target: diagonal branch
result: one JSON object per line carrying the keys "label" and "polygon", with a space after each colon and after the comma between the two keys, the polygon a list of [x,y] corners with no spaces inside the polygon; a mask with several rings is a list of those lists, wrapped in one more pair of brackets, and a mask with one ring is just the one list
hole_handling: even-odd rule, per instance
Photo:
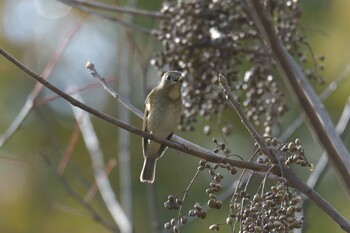
{"label": "diagonal branch", "polygon": [[[132,228],[131,223],[116,198],[108,177],[104,168],[105,167],[104,156],[99,144],[98,140],[89,116],[86,112],[79,108],[72,106],[73,111],[76,119],[79,125],[86,147],[89,151],[92,163],[96,184],[100,191],[102,197],[106,206],[117,225],[119,226],[121,233],[132,233]],[[80,99],[80,95],[76,94],[76,98]]]}
{"label": "diagonal branch", "polygon": [[[26,73],[32,78],[38,81],[52,91],[59,95],[71,104],[117,126],[142,137],[146,138],[191,155],[216,163],[228,163],[236,167],[245,168],[253,171],[264,172],[271,172],[275,174],[274,178],[276,179],[285,181],[285,177],[287,180],[289,185],[303,193],[326,213],[344,230],[350,232],[350,222],[342,215],[320,195],[306,184],[299,178],[294,173],[290,168],[283,166],[277,169],[272,169],[273,167],[261,164],[231,159],[214,153],[211,151],[177,136],[172,138],[174,141],[169,140],[157,137],[118,120],[106,114],[96,110],[82,103],[59,89],[47,81],[20,62],[0,47],[0,53],[6,58]],[[284,177],[281,177],[281,170],[283,171]]]}
{"label": "diagonal branch", "polygon": [[[350,63],[348,63],[342,72],[335,80],[328,84],[328,87],[322,93],[319,97],[322,102],[324,102],[337,88],[343,82],[348,78],[349,78],[350,70]],[[279,137],[280,142],[285,142],[296,130],[302,126],[305,121],[306,117],[304,112],[299,117],[294,120],[288,127]]]}
{"label": "diagonal branch", "polygon": [[262,2],[258,0],[251,0],[249,6],[253,19],[265,42],[271,50],[280,69],[283,74],[284,82],[292,87],[294,97],[296,97],[300,105],[305,112],[309,120],[311,126],[318,139],[327,152],[347,190],[350,194],[350,155],[336,131],[330,117],[303,73],[300,66],[294,60],[283,45],[276,34],[270,19],[267,15]]}
{"label": "diagonal branch", "polygon": [[240,106],[240,104],[233,95],[228,84],[226,79],[223,75],[219,74],[219,81],[229,102],[236,111],[240,117],[241,121],[247,129],[253,138],[259,146],[259,148],[271,161],[271,162],[275,164],[278,163],[276,158],[274,154],[269,149],[265,142],[264,138],[260,135],[250,122],[246,116],[243,110]]}
{"label": "diagonal branch", "polygon": [[[58,0],[68,5],[70,5],[74,7],[79,10],[83,11],[89,14],[96,15],[102,18],[104,18],[118,23],[128,29],[141,32],[148,34],[153,34],[157,31],[151,30],[149,29],[133,23],[130,23],[120,19],[119,17],[115,17],[110,15],[107,15],[100,11],[94,8],[92,3],[88,3],[79,1],[72,0]],[[131,11],[132,8],[126,8],[130,11]],[[102,7],[98,7],[96,8],[100,8]],[[136,11],[136,9],[133,10]]]}
{"label": "diagonal branch", "polygon": [[160,138],[152,134],[147,133],[141,130],[116,119],[105,113],[98,111],[91,107],[86,105],[67,94],[56,87],[49,82],[45,80],[39,75],[34,72],[29,68],[16,59],[0,47],[0,54],[1,54],[18,67],[25,72],[32,78],[41,83],[46,87],[63,98],[64,99],[71,104],[80,108],[86,111],[95,116],[115,125],[139,136],[158,142],[167,146],[178,150],[212,162],[218,162],[229,163],[233,166],[239,167],[261,172],[265,172],[269,170],[270,166],[249,162],[238,160],[230,159],[226,158],[198,145],[188,141],[178,136],[173,136],[171,141],[166,139]]}
{"label": "diagonal branch", "polygon": [[[28,96],[26,101],[24,105],[11,124],[1,136],[0,139],[0,148],[5,145],[5,144],[13,135],[20,127],[34,107],[34,103],[39,95],[43,87],[43,85],[39,83],[36,83],[32,91]],[[72,38],[82,25],[85,20],[82,19],[76,23],[68,33],[63,41],[49,61],[47,65],[42,73],[43,78],[46,79],[49,77],[67,46]]]}
{"label": "diagonal branch", "polygon": [[[350,231],[350,222],[337,212],[335,208],[311,187],[300,179],[292,170],[287,168],[281,164],[279,164],[281,170],[282,176],[286,179],[286,183],[290,186],[300,191],[311,200],[316,204],[325,212],[336,222],[338,223],[341,228],[347,231]],[[244,114],[239,104],[235,99],[228,85],[225,77],[219,74],[219,81],[229,102],[233,105],[235,109],[241,118],[242,123],[246,126],[248,130],[259,145],[261,150],[267,150],[271,157],[274,156],[272,151],[268,150],[267,146],[261,137],[255,137],[258,135],[254,135],[255,130]],[[277,174],[275,170],[274,172],[271,166],[271,173]],[[270,171],[267,171],[266,175],[268,175]]]}
{"label": "diagonal branch", "polygon": [[54,171],[59,180],[62,184],[68,194],[72,196],[76,201],[86,209],[95,221],[99,222],[109,230],[116,233],[120,231],[119,230],[116,226],[116,225],[109,222],[101,215],[87,202],[73,189],[64,176],[57,171],[54,166],[51,162],[49,158],[49,156],[42,154],[41,156],[46,164]]}
{"label": "diagonal branch", "polygon": [[[325,173],[328,163],[328,156],[326,152],[323,152],[315,167],[314,171],[310,175],[306,183],[312,188],[315,188],[316,186],[319,182],[321,177]],[[350,99],[348,99],[348,101],[345,107],[344,108],[341,116],[336,127],[337,132],[344,140],[345,136],[346,138],[347,130],[350,126]],[[306,206],[309,203],[307,198],[303,202],[302,206],[304,217],[307,210]],[[298,232],[307,232],[305,231],[307,228],[308,224],[306,223],[307,224],[303,224],[302,229]]]}
{"label": "diagonal branch", "polygon": [[94,9],[102,10],[121,13],[125,13],[134,15],[150,17],[157,18],[167,18],[165,15],[157,11],[151,11],[140,9],[133,8],[129,7],[125,7],[113,5],[108,4],[99,2],[88,2],[76,0],[58,0],[58,1],[76,8],[86,7]]}

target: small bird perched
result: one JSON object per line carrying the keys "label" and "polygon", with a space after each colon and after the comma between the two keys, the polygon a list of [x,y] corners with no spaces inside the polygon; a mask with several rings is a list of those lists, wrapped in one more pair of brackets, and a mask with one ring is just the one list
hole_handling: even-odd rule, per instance
{"label": "small bird perched", "polygon": [[[183,107],[181,93],[181,88],[184,78],[180,72],[176,71],[170,71],[165,73],[162,77],[161,83],[150,92],[145,101],[146,106],[145,108],[143,122],[143,131],[153,134],[158,137],[170,139],[172,136],[174,131],[180,122]],[[140,177],[141,182],[153,183],[155,178],[156,161],[162,156],[167,147],[156,142],[143,138],[142,143],[144,162]]]}

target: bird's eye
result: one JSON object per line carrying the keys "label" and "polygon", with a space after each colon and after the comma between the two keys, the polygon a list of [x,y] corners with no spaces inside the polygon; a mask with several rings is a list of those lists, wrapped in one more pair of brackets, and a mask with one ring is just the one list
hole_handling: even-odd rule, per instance
{"label": "bird's eye", "polygon": [[170,75],[166,75],[165,79],[168,81],[171,79]]}

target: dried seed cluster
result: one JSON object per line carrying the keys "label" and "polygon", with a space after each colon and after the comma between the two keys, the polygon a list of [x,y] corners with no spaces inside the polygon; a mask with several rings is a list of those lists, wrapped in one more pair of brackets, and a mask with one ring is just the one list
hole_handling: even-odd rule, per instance
{"label": "dried seed cluster", "polygon": [[169,195],[166,202],[164,203],[164,207],[167,209],[171,210],[175,209],[179,209],[182,204],[182,200],[178,198],[176,198],[172,195]]}
{"label": "dried seed cluster", "polygon": [[[215,209],[220,209],[223,205],[223,201],[219,200],[216,194],[222,190],[222,186],[220,182],[225,178],[218,170],[220,169],[224,169],[230,172],[233,176],[237,171],[233,166],[229,164],[225,164],[221,163],[211,164],[204,160],[200,160],[198,167],[198,172],[204,171],[207,168],[212,178],[212,182],[210,182],[206,190],[206,194],[208,195],[209,199],[207,203],[208,207]],[[166,202],[164,202],[164,207],[169,210],[179,210],[178,216],[182,216],[180,217],[174,218],[164,224],[164,229],[172,229],[174,233],[179,232],[179,227],[187,222],[187,217],[182,215],[181,207],[183,206],[184,198],[180,199],[173,195],[169,195]],[[205,219],[207,215],[207,211],[198,203],[193,204],[193,208],[188,211],[188,216],[203,219]],[[210,225],[209,229],[214,230],[219,230],[219,225],[215,224],[211,226]],[[225,148],[225,144],[221,143],[218,143],[215,138],[215,142],[223,151]]]}
{"label": "dried seed cluster", "polygon": [[[180,224],[184,225],[185,224],[187,223],[187,217],[185,216],[179,216],[181,217],[173,218],[164,224],[164,228],[168,230],[171,229],[172,229],[173,232],[176,233],[180,232]],[[164,202],[164,207],[169,210],[176,210],[180,208],[183,204],[183,200],[172,195],[169,195],[166,202]]]}
{"label": "dried seed cluster", "polygon": [[191,217],[195,217],[203,219],[205,219],[207,215],[207,213],[199,203],[195,203],[193,207],[193,209],[189,210],[188,215]]}
{"label": "dried seed cluster", "polygon": [[[193,124],[199,115],[209,119],[215,114],[223,110],[226,106],[222,92],[217,86],[219,73],[224,74],[227,78],[230,86],[243,102],[249,118],[258,125],[263,125],[265,129],[265,135],[271,135],[272,126],[278,125],[278,119],[287,109],[282,99],[282,94],[273,76],[275,72],[275,66],[271,55],[264,45],[244,1],[234,0],[224,0],[220,1],[214,0],[205,1],[197,0],[178,1],[173,3],[165,2],[160,11],[167,17],[161,23],[156,35],[163,47],[162,51],[155,55],[150,63],[159,69],[170,69],[179,70],[189,73],[184,89],[185,112],[181,128],[185,130],[194,130]],[[291,54],[304,63],[310,52],[305,48],[308,42],[297,26],[301,13],[297,0],[282,1],[278,0],[266,0],[264,5],[272,17],[279,37]],[[308,72],[310,77],[315,77],[317,73],[315,68]],[[210,128],[205,128],[205,132],[210,133]]]}
{"label": "dried seed cluster", "polygon": [[[307,159],[305,155],[305,152],[303,147],[301,144],[301,140],[298,138],[295,139],[294,142],[284,143],[280,143],[278,139],[276,138],[266,138],[265,141],[268,146],[276,151],[282,152],[280,153],[275,153],[276,155],[280,155],[279,160],[284,163],[284,165],[288,166],[292,164],[296,164],[304,167],[306,166],[312,171],[314,167],[313,168],[313,164],[310,164]],[[258,160],[259,163],[265,163],[268,162],[264,159],[262,159],[261,156]]]}
{"label": "dried seed cluster", "polygon": [[235,193],[233,200],[230,205],[230,212],[225,224],[232,225],[235,220],[241,223],[241,229],[243,233],[254,232],[293,232],[293,229],[301,228],[303,219],[296,216],[296,213],[301,212],[301,208],[300,205],[302,200],[300,195],[298,195],[294,192],[290,192],[285,184],[277,184],[276,186],[272,186],[270,191],[266,192],[262,195],[257,193],[252,198],[246,191],[242,191]]}

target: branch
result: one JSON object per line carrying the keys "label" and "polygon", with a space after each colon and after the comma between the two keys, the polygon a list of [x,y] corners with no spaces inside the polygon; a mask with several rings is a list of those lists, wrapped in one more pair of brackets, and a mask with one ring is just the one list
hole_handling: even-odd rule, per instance
{"label": "branch", "polygon": [[319,140],[323,145],[340,176],[348,192],[350,192],[350,155],[336,131],[328,114],[323,105],[320,101],[313,89],[308,82],[300,66],[296,63],[278,38],[270,20],[266,13],[261,1],[255,0],[250,0],[250,10],[254,21],[263,37],[264,40],[270,48],[283,75],[285,83],[291,85],[294,95],[305,112],[314,131]]}
{"label": "branch", "polygon": [[[298,177],[295,174],[292,170],[287,168],[281,164],[279,164],[281,170],[283,170],[283,177],[287,180],[287,184],[292,187],[300,191],[321,208],[325,212],[336,222],[338,223],[341,228],[345,230],[350,232],[350,222],[339,213],[335,208],[313,189],[310,187]],[[270,151],[264,140],[256,132],[254,128],[246,117],[240,105],[233,96],[232,92],[227,83],[226,79],[223,75],[219,75],[219,81],[229,102],[232,104],[239,115],[243,124],[244,124],[253,137],[259,145],[259,146],[265,148],[263,149],[269,152],[271,157],[276,157],[273,155],[273,151]],[[277,173],[271,170],[272,173]],[[267,176],[270,171],[266,173]]]}
{"label": "branch", "polygon": [[114,12],[131,14],[137,16],[144,16],[149,17],[158,18],[162,19],[167,18],[165,15],[157,11],[150,11],[146,10],[127,7],[124,7],[113,5],[97,2],[86,2],[75,0],[58,0],[58,1],[71,6],[77,8],[81,9],[81,7],[95,8],[96,9],[110,11]]}
{"label": "branch", "polygon": [[[321,156],[316,165],[314,170],[310,175],[306,183],[312,188],[315,188],[321,177],[324,173],[327,167],[328,163],[328,156],[327,152],[323,152],[322,156]],[[336,127],[337,132],[341,137],[343,139],[346,137],[347,131],[350,125],[350,97],[344,109]],[[306,207],[308,203],[307,199],[303,201],[302,208],[305,216],[306,209],[307,211]],[[303,224],[303,226],[300,232],[305,232],[306,228],[307,228],[307,224]]]}
{"label": "branch", "polygon": [[88,211],[95,221],[99,222],[108,229],[112,232],[118,233],[120,231],[119,230],[115,225],[108,222],[87,202],[72,188],[63,175],[60,174],[54,167],[49,158],[49,156],[45,155],[41,155],[41,156],[46,164],[54,171],[55,171],[55,174],[59,179],[66,191],[68,193],[75,199]]}
{"label": "branch", "polygon": [[[28,74],[32,78],[41,83],[46,87],[64,99],[71,104],[80,108],[88,112],[93,115],[117,126],[142,137],[158,142],[167,146],[175,149],[195,156],[211,162],[218,162],[229,163],[233,166],[239,167],[261,172],[265,172],[269,170],[270,166],[237,160],[230,159],[212,152],[212,151],[190,142],[178,136],[173,136],[171,141],[166,139],[160,138],[152,134],[147,133],[141,130],[118,120],[105,113],[98,111],[93,108],[86,105],[67,94],[56,87],[49,82],[45,80],[39,75],[34,72],[19,61],[13,57],[0,47],[0,53],[19,68]],[[143,115],[137,115],[142,119]]]}
{"label": "branch", "polygon": [[0,53],[23,71],[30,75],[31,78],[35,79],[73,105],[78,107],[102,119],[130,132],[140,136],[157,142],[172,148],[208,161],[216,163],[228,163],[234,166],[260,172],[265,172],[270,171],[280,177],[282,169],[285,178],[281,177],[282,180],[287,179],[290,186],[298,190],[307,196],[339,224],[346,231],[350,232],[350,222],[346,219],[329,204],[325,199],[299,179],[290,168],[283,166],[277,169],[272,169],[273,167],[261,164],[231,159],[217,154],[211,151],[177,136],[172,138],[172,141],[157,137],[118,120],[104,113],[98,111],[84,104],[72,97],[68,95],[50,83],[45,80],[23,64],[17,60],[1,48],[0,49]]}
{"label": "branch", "polygon": [[270,159],[272,163],[276,164],[277,160],[274,154],[269,149],[264,139],[256,130],[250,122],[246,116],[243,110],[240,106],[240,104],[233,95],[225,77],[223,75],[219,74],[219,82],[224,91],[224,94],[229,101],[229,102],[236,111],[238,114],[243,124],[247,129],[253,138],[259,146],[260,150]]}
{"label": "branch", "polygon": [[[322,102],[326,100],[337,88],[340,84],[348,78],[349,78],[350,70],[350,64],[347,64],[347,65],[340,75],[333,81],[329,84],[327,88],[322,93],[319,97]],[[304,123],[306,117],[304,112],[299,115],[299,117],[294,120],[283,133],[279,136],[279,141],[284,142]]]}
{"label": "branch", "polygon": [[[319,178],[323,172],[328,162],[328,157],[327,152],[323,152],[323,153],[316,166],[315,165],[315,169],[308,178],[307,183],[311,188],[315,187],[317,182]],[[336,130],[338,134],[339,134],[341,138],[345,138],[347,131],[346,129],[349,127],[350,123],[350,97],[344,109],[336,127]]]}
{"label": "branch", "polygon": [[[121,233],[132,233],[132,227],[130,221],[127,217],[116,198],[114,192],[112,188],[105,170],[105,165],[103,157],[103,153],[101,149],[95,132],[89,116],[88,114],[79,108],[73,106],[74,115],[79,125],[86,146],[90,154],[94,173],[95,180],[105,204],[115,222],[119,226]],[[76,95],[79,100],[80,96]]]}
{"label": "branch", "polygon": [[[34,107],[34,103],[39,95],[43,87],[43,85],[39,83],[36,83],[30,94],[28,96],[26,101],[24,105],[15,118],[11,124],[1,136],[0,139],[0,148],[5,145],[5,144],[20,127],[31,111]],[[43,79],[48,79],[48,78],[55,67],[60,58],[68,44],[69,43],[84,21],[81,20],[76,23],[68,33],[65,38],[61,44],[57,49],[49,61],[42,73]]]}
{"label": "branch", "polygon": [[86,67],[90,73],[102,86],[112,97],[116,99],[130,111],[142,118],[143,117],[143,113],[138,109],[129,103],[128,100],[127,100],[121,96],[109,86],[105,79],[105,78],[102,77],[95,68],[95,65],[90,61],[88,61],[86,65]]}
{"label": "branch", "polygon": [[[117,17],[111,16],[106,15],[98,11],[88,7],[80,6],[77,4],[72,4],[74,3],[69,4],[68,2],[73,2],[71,1],[64,0],[60,0],[60,1],[65,3],[68,5],[72,5],[76,7],[78,9],[92,15],[96,15],[102,18],[103,18],[116,22],[125,27],[132,30],[137,31],[148,34],[153,34],[157,31],[153,30],[151,30],[147,28],[131,23],[126,22],[122,20]],[[76,2],[77,1],[73,1],[74,2]]]}

